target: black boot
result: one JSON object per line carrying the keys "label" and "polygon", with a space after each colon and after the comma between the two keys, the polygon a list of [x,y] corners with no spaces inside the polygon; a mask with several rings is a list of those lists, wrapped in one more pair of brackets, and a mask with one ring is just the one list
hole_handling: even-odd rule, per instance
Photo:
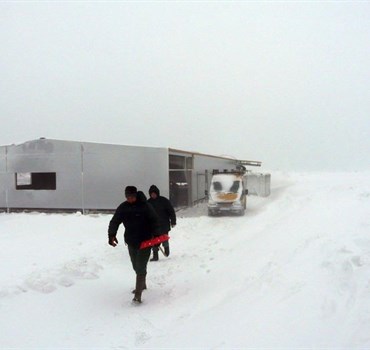
{"label": "black boot", "polygon": [[133,300],[133,301],[137,303],[141,303],[142,302],[141,298],[145,283],[145,275],[137,275],[136,278],[136,283],[135,294]]}
{"label": "black boot", "polygon": [[[143,290],[146,290],[147,289],[146,280],[146,275],[144,275],[144,279]],[[132,289],[132,294],[135,294],[136,290],[135,288],[133,291]]]}
{"label": "black boot", "polygon": [[166,246],[164,249],[166,257],[168,257],[170,255],[170,251],[169,246]]}
{"label": "black boot", "polygon": [[152,261],[158,261],[159,260],[158,251],[154,251],[153,249],[153,258],[149,260]]}

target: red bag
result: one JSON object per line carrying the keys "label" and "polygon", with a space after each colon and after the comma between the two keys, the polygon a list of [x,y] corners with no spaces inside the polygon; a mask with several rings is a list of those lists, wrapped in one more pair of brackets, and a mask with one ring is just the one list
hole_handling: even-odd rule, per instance
{"label": "red bag", "polygon": [[153,238],[149,240],[143,241],[140,246],[140,249],[142,249],[154,246],[166,241],[169,240],[170,236],[169,238],[168,234],[163,234],[159,236],[156,236]]}

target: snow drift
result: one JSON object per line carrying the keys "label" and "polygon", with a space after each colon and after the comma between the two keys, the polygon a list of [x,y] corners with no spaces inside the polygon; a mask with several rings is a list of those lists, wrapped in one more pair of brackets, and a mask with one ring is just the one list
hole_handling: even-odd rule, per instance
{"label": "snow drift", "polygon": [[13,214],[0,214],[0,348],[100,348],[113,349],[136,348],[287,348],[370,348],[370,308],[370,173],[282,174],[273,174],[271,197],[265,198],[250,197],[245,217],[208,217],[205,204],[178,213],[178,225],[171,233],[171,256],[149,264],[148,289],[143,294],[144,303],[138,307],[131,304],[132,290],[135,279],[120,229],[118,246],[114,248],[107,245],[107,229],[111,215]]}

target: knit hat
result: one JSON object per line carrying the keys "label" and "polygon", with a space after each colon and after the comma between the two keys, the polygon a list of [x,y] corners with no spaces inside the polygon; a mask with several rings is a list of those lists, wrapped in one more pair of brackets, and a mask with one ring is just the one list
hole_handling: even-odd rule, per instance
{"label": "knit hat", "polygon": [[125,194],[126,198],[130,196],[136,196],[137,194],[137,188],[134,186],[127,186],[125,189]]}
{"label": "knit hat", "polygon": [[154,192],[155,193],[156,193],[158,197],[160,192],[159,190],[155,185],[151,185],[149,189],[149,195]]}

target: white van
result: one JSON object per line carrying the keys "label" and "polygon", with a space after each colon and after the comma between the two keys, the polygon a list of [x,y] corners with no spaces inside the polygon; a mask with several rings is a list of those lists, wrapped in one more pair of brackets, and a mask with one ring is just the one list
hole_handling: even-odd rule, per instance
{"label": "white van", "polygon": [[209,194],[208,205],[208,215],[213,216],[225,213],[244,215],[246,208],[246,197],[248,193],[245,174],[243,171],[226,171],[222,172],[215,172],[212,177]]}

